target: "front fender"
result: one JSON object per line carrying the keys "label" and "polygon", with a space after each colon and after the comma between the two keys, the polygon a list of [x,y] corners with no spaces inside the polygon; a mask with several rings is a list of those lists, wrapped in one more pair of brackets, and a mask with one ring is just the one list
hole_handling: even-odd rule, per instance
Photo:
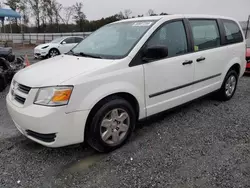
{"label": "front fender", "polygon": [[101,85],[92,89],[92,90],[87,93],[82,93],[83,90],[79,88],[74,88],[74,93],[73,93],[70,102],[67,109],[68,113],[75,111],[79,111],[90,110],[101,100],[106,97],[113,94],[120,93],[127,93],[133,95],[136,99],[139,105],[139,112],[140,110],[139,117],[140,119],[146,117],[145,107],[144,100],[144,93],[143,93],[138,88],[132,84],[127,82],[118,81],[110,83]]}
{"label": "front fender", "polygon": [[70,85],[70,83],[74,83],[74,89],[69,103],[67,108],[68,112],[90,110],[101,100],[106,97],[113,94],[120,93],[127,93],[132,95],[137,101],[139,105],[139,119],[144,118],[146,115],[145,109],[144,84],[144,72],[142,66],[129,67],[123,68],[121,63],[112,63],[104,69],[97,70],[84,75],[78,76],[63,84]]}
{"label": "front fender", "polygon": [[80,104],[79,107],[81,109],[87,108],[87,110],[91,110],[98,102],[104,98],[113,94],[120,93],[127,93],[133,95],[136,99],[139,105],[139,109],[140,113],[139,114],[139,118],[143,118],[146,116],[145,112],[144,95],[142,92],[140,92],[138,88],[133,85],[129,83],[123,82],[114,82],[108,84],[102,85],[99,87],[91,91],[84,99]]}

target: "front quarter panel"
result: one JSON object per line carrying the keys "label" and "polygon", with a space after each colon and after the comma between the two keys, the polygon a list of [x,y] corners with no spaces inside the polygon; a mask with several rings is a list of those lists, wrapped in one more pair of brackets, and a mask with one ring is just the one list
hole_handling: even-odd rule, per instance
{"label": "front quarter panel", "polygon": [[60,48],[59,50],[61,44],[59,43],[51,43],[51,46],[50,44],[49,50],[53,49],[54,48],[58,49],[60,52]]}
{"label": "front quarter panel", "polygon": [[101,72],[103,73],[97,72],[93,76],[87,75],[78,76],[77,80],[75,79],[69,81],[76,83],[67,109],[68,113],[76,111],[91,110],[99,101],[108,96],[117,93],[123,92],[128,93],[134,96],[137,100],[139,104],[140,111],[139,118],[143,118],[146,116],[144,98],[144,80],[143,67],[141,66],[130,67],[126,66],[125,68],[118,68],[119,65],[117,65],[116,68],[112,67],[112,66]]}

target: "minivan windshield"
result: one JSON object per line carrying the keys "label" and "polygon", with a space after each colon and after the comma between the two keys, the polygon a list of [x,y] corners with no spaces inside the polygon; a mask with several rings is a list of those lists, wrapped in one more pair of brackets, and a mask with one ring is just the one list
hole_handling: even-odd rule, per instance
{"label": "minivan windshield", "polygon": [[141,38],[156,21],[146,20],[148,21],[134,21],[120,22],[111,24],[104,26],[91,34],[86,38],[79,44],[74,48],[71,51],[72,54],[76,55],[92,57],[97,57],[107,59],[119,59],[124,57],[128,55],[128,54],[133,48]]}

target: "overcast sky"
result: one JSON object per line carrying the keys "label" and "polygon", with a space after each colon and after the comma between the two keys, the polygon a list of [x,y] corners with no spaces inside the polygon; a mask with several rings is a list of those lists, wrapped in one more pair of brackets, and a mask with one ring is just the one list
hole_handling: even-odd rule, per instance
{"label": "overcast sky", "polygon": [[[83,10],[89,20],[94,20],[113,15],[125,9],[132,9],[132,15],[136,16],[139,14],[146,14],[149,9],[153,9],[157,13],[165,12],[171,14],[177,13],[180,14],[211,14],[227,16],[235,18],[240,21],[246,21],[250,12],[250,0],[57,0],[65,6],[69,6],[74,4],[77,2],[81,2],[85,5]],[[0,0],[0,2],[4,2],[6,0]]]}
{"label": "overcast sky", "polygon": [[85,0],[81,1],[77,0],[57,0],[65,6],[71,5],[77,2],[83,2],[84,6],[84,12],[89,20],[93,20],[112,15],[122,10],[127,9],[132,9],[133,15],[144,14],[149,10],[147,9],[153,9],[157,13],[166,12],[171,14],[178,13],[203,14],[213,14],[227,16],[235,18],[240,21],[247,20],[247,18],[250,13],[250,0]]}

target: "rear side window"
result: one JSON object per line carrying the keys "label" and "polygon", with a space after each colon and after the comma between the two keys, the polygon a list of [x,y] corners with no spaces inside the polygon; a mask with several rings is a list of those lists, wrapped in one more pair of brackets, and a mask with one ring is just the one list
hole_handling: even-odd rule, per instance
{"label": "rear side window", "polygon": [[231,44],[241,42],[243,42],[243,38],[242,33],[238,25],[238,23],[237,25],[234,21],[228,20],[222,20],[225,31],[226,37],[225,39],[227,44]]}
{"label": "rear side window", "polygon": [[69,37],[71,38],[68,38],[64,40],[66,43],[66,44],[70,44],[75,43],[75,38],[73,37]]}
{"label": "rear side window", "polygon": [[198,19],[200,20],[190,20],[194,41],[194,49],[195,51],[199,51],[208,49],[215,48],[220,46],[220,35],[218,25],[216,20],[202,20]]}

